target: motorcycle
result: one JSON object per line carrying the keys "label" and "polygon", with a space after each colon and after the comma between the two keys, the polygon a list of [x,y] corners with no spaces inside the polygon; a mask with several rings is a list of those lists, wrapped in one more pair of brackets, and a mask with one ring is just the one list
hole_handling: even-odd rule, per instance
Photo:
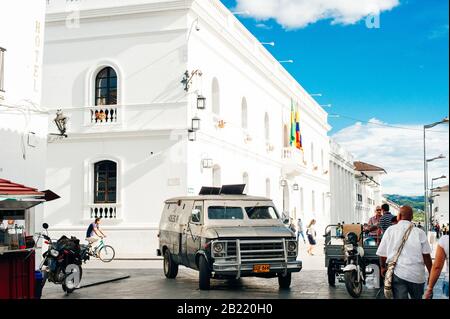
{"label": "motorcycle", "polygon": [[47,234],[38,234],[45,239],[45,242],[48,246],[47,251],[43,253],[43,259],[39,268],[43,276],[42,287],[44,286],[47,280],[56,284],[61,284],[63,291],[67,294],[72,293],[80,283],[82,275],[82,262],[80,245],[78,239],[74,237],[68,238],[66,236],[62,236],[59,240],[55,241],[50,238],[48,234],[48,224],[44,223],[43,226]]}
{"label": "motorcycle", "polygon": [[357,298],[361,295],[363,286],[366,282],[367,275],[373,274],[374,269],[366,270],[367,264],[364,258],[365,253],[364,248],[358,245],[359,239],[357,235],[353,232],[349,232],[346,236],[344,240],[344,244],[345,262],[343,270],[344,276],[344,280],[346,288],[348,292],[352,297]]}

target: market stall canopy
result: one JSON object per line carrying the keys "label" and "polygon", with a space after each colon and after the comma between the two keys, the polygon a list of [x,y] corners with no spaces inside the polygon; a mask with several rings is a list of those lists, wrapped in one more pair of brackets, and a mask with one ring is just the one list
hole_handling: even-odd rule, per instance
{"label": "market stall canopy", "polygon": [[4,179],[0,179],[0,210],[23,210],[31,208],[43,202],[53,200],[59,198],[58,195],[49,190],[43,191],[39,191],[34,188],[19,184]]}

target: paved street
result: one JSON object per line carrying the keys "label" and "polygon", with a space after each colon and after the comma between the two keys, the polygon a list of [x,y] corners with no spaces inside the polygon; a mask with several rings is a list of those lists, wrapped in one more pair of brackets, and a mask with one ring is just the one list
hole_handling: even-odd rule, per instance
{"label": "paved street", "polygon": [[[322,245],[318,245],[314,256],[308,256],[305,252],[305,247],[302,243],[299,259],[303,261],[304,269],[299,273],[293,275],[293,282],[289,291],[279,291],[277,279],[245,278],[237,281],[211,280],[212,288],[210,292],[200,291],[198,287],[198,272],[180,266],[178,277],[174,280],[169,280],[164,277],[161,260],[115,260],[110,263],[102,263],[98,261],[91,261],[86,264],[81,285],[87,285],[93,283],[127,275],[131,278],[115,282],[84,288],[77,290],[69,297],[65,297],[61,287],[51,284],[47,284],[43,293],[43,298],[157,298],[165,299],[178,298],[241,298],[250,299],[271,298],[328,299],[351,298],[347,293],[343,284],[337,284],[336,288],[330,288],[327,283]],[[365,289],[362,298],[374,298],[378,291]]]}
{"label": "paved street", "polygon": [[[343,283],[337,283],[336,287],[329,287],[327,283],[326,270],[323,265],[324,261],[323,249],[321,244],[317,245],[314,256],[310,256],[305,253],[305,247],[302,243],[299,259],[303,261],[304,269],[299,273],[293,275],[293,282],[289,291],[279,291],[277,279],[245,278],[237,281],[211,280],[212,289],[208,292],[198,290],[198,272],[180,266],[178,277],[174,280],[167,280],[162,272],[162,260],[115,260],[110,263],[104,263],[94,260],[90,261],[85,265],[81,285],[87,285],[129,275],[130,278],[118,281],[79,289],[69,296],[65,296],[60,286],[49,283],[45,286],[42,298],[69,298],[73,299],[88,298],[101,298],[152,299],[219,298],[228,299],[232,298],[253,299],[273,298],[292,299],[352,299],[346,291]],[[361,299],[374,299],[379,291],[365,288]],[[439,289],[436,288],[435,297],[440,297]],[[440,281],[436,287],[441,287]]]}
{"label": "paved street", "polygon": [[[326,299],[334,299],[351,298],[346,292],[342,283],[335,288],[329,288],[326,282],[326,271],[303,271],[293,276],[293,283],[289,291],[279,291],[277,279],[246,278],[236,281],[212,280],[212,289],[208,292],[198,290],[198,273],[183,267],[175,280],[169,280],[165,278],[161,269],[102,270],[87,270],[81,285],[125,275],[130,275],[129,279],[76,290],[71,296],[65,297],[61,287],[51,284],[46,285],[43,298],[96,298],[167,299],[188,298],[192,299],[201,298],[234,298],[257,299],[269,298]],[[366,290],[362,298],[374,298],[376,290]]]}

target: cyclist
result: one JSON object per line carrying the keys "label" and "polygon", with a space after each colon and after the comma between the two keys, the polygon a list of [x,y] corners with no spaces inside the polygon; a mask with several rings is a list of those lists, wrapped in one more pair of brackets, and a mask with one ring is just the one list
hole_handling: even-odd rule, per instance
{"label": "cyclist", "polygon": [[[101,218],[96,218],[94,222],[89,225],[87,231],[86,236],[86,240],[91,244],[95,243],[100,238],[105,238],[106,236],[100,229],[99,225],[101,220]],[[97,237],[94,236],[97,235],[98,237]]]}

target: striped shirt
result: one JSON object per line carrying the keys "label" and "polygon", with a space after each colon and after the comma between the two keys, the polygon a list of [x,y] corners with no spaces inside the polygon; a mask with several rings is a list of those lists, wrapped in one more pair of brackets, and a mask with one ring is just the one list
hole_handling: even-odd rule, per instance
{"label": "striped shirt", "polygon": [[379,226],[382,230],[383,234],[392,224],[392,218],[394,217],[390,212],[386,212],[381,217],[379,221]]}

